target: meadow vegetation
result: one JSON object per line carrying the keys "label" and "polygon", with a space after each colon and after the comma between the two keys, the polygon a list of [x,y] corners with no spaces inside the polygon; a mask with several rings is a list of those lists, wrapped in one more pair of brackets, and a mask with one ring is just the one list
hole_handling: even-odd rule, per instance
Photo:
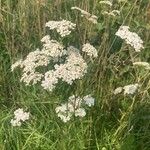
{"label": "meadow vegetation", "polygon": [[[0,150],[97,150],[150,150],[150,71],[148,67],[138,66],[132,64],[135,62],[145,62],[150,63],[150,0],[113,0],[112,7],[98,3],[103,0],[0,0]],[[74,46],[80,50],[82,45],[88,42],[97,49],[98,57],[92,58],[81,52],[82,56],[88,62],[88,69],[86,74],[80,79],[75,80],[72,85],[62,82],[58,84],[56,88],[52,91],[45,90],[38,84],[28,86],[20,80],[22,72],[19,68],[12,72],[11,69],[12,64],[21,58],[25,58],[31,52],[42,46],[40,40],[47,34],[65,45],[63,47]],[[90,93],[95,100],[94,106],[90,107],[86,107],[86,116],[82,117],[77,117],[73,116],[72,119],[64,123],[57,115],[55,111],[56,107],[66,102],[70,96],[75,95],[82,97]],[[128,44],[118,36],[114,35],[121,26],[129,26],[131,31],[139,35],[143,41],[143,47],[140,52],[136,52],[133,47]],[[44,26],[47,22],[52,20],[59,21],[64,19],[70,21],[77,26],[68,37],[62,38],[55,32],[49,30]],[[21,108],[30,113],[30,118],[19,127],[12,126],[10,122],[13,117],[14,110]],[[115,89],[119,87],[124,87],[132,84],[138,84],[138,89],[132,94],[123,94],[125,93],[114,94]],[[80,15],[82,14],[78,11],[70,9],[76,6],[98,17],[97,23],[93,23]],[[111,12],[116,9],[121,13],[114,16],[106,13]]]}

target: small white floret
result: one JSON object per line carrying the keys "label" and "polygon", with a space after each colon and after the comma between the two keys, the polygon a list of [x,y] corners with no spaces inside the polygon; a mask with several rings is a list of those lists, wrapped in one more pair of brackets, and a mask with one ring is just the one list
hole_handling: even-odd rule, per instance
{"label": "small white floret", "polygon": [[57,29],[55,30],[62,36],[60,37],[64,37],[70,34],[72,29],[73,30],[74,30],[76,26],[77,25],[71,22],[66,20],[61,20],[63,21],[50,21],[46,23],[46,27],[49,27],[50,31],[51,30]]}
{"label": "small white floret", "polygon": [[131,45],[135,50],[136,52],[140,52],[142,48],[143,49],[144,49],[143,42],[141,38],[134,32],[129,31],[129,26],[121,26],[118,31],[117,31],[115,35],[119,36],[121,39],[125,40],[127,44]]}
{"label": "small white floret", "polygon": [[88,56],[96,58],[98,55],[97,50],[89,43],[87,43],[83,45],[82,51],[87,53]]}
{"label": "small white floret", "polygon": [[88,107],[94,106],[95,99],[90,95],[86,95],[88,96],[84,96],[83,99],[86,105],[90,106]]}
{"label": "small white floret", "polygon": [[11,119],[10,124],[11,122],[12,126],[21,126],[21,123],[27,120],[29,120],[29,117],[30,113],[28,112],[24,112],[22,108],[20,108],[14,111],[14,119]]}
{"label": "small white floret", "polygon": [[12,126],[15,126],[13,127],[17,126],[21,126],[21,122],[15,119],[11,119],[10,124],[11,122]]}
{"label": "small white floret", "polygon": [[123,88],[121,87],[116,88],[114,91],[115,96],[116,95],[122,92],[123,90]]}
{"label": "small white floret", "polygon": [[87,114],[86,113],[84,108],[80,108],[76,110],[75,111],[75,116],[78,117],[76,116],[83,117]]}
{"label": "small white floret", "polygon": [[137,90],[139,86],[137,83],[135,84],[133,84],[127,85],[123,87],[124,91],[124,95],[129,94],[134,94]]}

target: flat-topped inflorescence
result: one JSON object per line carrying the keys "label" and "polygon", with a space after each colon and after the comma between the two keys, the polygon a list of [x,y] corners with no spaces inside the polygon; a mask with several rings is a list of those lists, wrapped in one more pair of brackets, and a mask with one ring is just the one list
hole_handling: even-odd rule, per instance
{"label": "flat-topped inflorescence", "polygon": [[46,23],[46,27],[49,27],[50,31],[51,30],[57,29],[55,30],[62,36],[60,37],[64,37],[70,34],[72,29],[73,30],[74,30],[76,26],[77,25],[71,22],[66,20],[61,20],[63,21],[50,21]]}
{"label": "flat-topped inflorescence", "polygon": [[90,43],[87,43],[83,45],[82,50],[84,52],[86,52],[88,56],[96,58],[98,56],[97,51]]}
{"label": "flat-topped inflorescence", "polygon": [[75,95],[73,95],[69,97],[68,102],[60,105],[61,106],[56,107],[56,109],[55,110],[59,118],[64,122],[68,122],[74,114],[75,117],[84,117],[86,114],[85,108],[83,108],[84,104],[90,106],[88,107],[94,106],[94,103],[95,99],[90,95],[84,96],[83,99],[80,97],[75,97]]}
{"label": "flat-topped inflorescence", "polygon": [[130,84],[123,87],[119,87],[114,90],[114,94],[116,95],[122,92],[123,90],[124,94],[125,95],[130,95],[131,94],[132,95],[138,90],[139,86],[139,84],[137,83],[133,84]]}
{"label": "flat-topped inflorescence", "polygon": [[[80,53],[80,50],[72,46],[69,46],[65,48],[64,47],[61,43],[57,41],[52,39],[49,35],[45,35],[41,40],[42,44],[43,44],[41,50],[40,49],[36,49],[35,51],[29,53],[25,59],[21,59],[12,65],[11,69],[12,71],[16,68],[19,67],[21,68],[23,73],[21,79],[22,82],[26,83],[26,85],[30,85],[38,83],[40,83],[43,88],[47,90],[52,91],[56,86],[56,85],[60,80],[67,83],[71,85],[75,80],[80,79],[87,73],[87,68],[88,66],[86,62]],[[54,29],[58,30],[59,27],[63,27],[60,25],[62,22],[67,24],[66,30],[69,30],[69,32],[72,32],[68,29],[72,29],[76,26],[74,25],[68,21],[51,21],[46,25],[48,26],[52,29]],[[82,51],[87,52],[88,55],[93,57],[97,57],[97,51],[93,46],[88,43],[84,45],[83,46]],[[49,68],[49,65],[51,69],[46,69],[42,70],[41,67],[43,68],[44,67]],[[56,24],[58,28],[56,28],[55,27]],[[46,70],[45,72],[43,71]]]}
{"label": "flat-topped inflorescence", "polygon": [[116,35],[120,37],[121,39],[125,40],[127,44],[131,45],[135,50],[136,52],[140,52],[142,48],[143,49],[144,48],[142,39],[134,32],[129,31],[129,26],[121,26],[117,32],[116,31]]}
{"label": "flat-topped inflorescence", "polygon": [[133,62],[133,66],[141,66],[148,70],[150,70],[150,64],[147,62]]}
{"label": "flat-topped inflorescence", "polygon": [[23,111],[23,110],[24,109],[20,108],[14,111],[14,119],[11,119],[11,122],[12,126],[21,126],[22,122],[26,122],[24,121],[29,120],[29,117],[30,113],[28,112]]}
{"label": "flat-topped inflorescence", "polygon": [[71,85],[72,84],[74,80],[79,79],[84,76],[87,71],[87,65],[83,58],[82,57],[79,52],[74,51],[70,51],[69,50],[68,55],[64,64],[57,65],[57,64],[53,67],[56,69],[46,72],[44,76],[45,76],[43,81],[42,82],[42,87],[45,89],[50,89],[48,90],[52,91],[54,87],[55,89],[55,84],[57,84],[59,79],[60,79],[65,82],[66,82]]}

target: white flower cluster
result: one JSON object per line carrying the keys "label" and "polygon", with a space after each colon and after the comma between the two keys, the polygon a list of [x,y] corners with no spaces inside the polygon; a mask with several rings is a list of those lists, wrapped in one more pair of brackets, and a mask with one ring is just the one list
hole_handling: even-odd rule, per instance
{"label": "white flower cluster", "polygon": [[81,12],[81,16],[83,17],[83,15],[86,19],[94,24],[97,24],[97,21],[98,17],[94,15],[93,15],[86,11],[81,9],[81,8],[74,6],[76,7],[71,7],[72,10],[77,10]]}
{"label": "white flower cluster", "polygon": [[112,6],[112,2],[111,2],[108,0],[103,0],[105,1],[101,1],[98,3],[107,5],[111,7]]}
{"label": "white flower cluster", "polygon": [[44,76],[44,80],[42,81],[41,85],[43,88],[48,90],[51,91],[53,90],[58,82],[58,80],[56,72],[53,70],[49,70],[51,71],[47,71]]}
{"label": "white flower cluster", "polygon": [[135,84],[133,84],[127,85],[123,87],[124,91],[124,94],[134,94],[137,90],[139,86],[137,83]]}
{"label": "white flower cluster", "polygon": [[92,95],[88,95],[84,97],[83,98],[83,99],[79,97],[76,97],[73,95],[74,96],[70,96],[67,103],[65,103],[60,106],[56,107],[56,109],[55,110],[59,118],[64,122],[66,122],[70,120],[73,115],[76,117],[78,116],[80,117],[84,117],[86,115],[86,111],[85,110],[82,106],[83,103],[89,106],[90,107],[94,105],[94,98],[90,96]]}
{"label": "white flower cluster", "polygon": [[[26,83],[26,85],[37,84],[35,83],[41,82],[41,86],[45,89],[52,91],[56,86],[56,85],[60,80],[65,82],[71,85],[76,79],[81,79],[87,72],[87,64],[79,52],[80,50],[72,46],[70,46],[66,49],[65,50],[63,45],[57,41],[52,39],[49,35],[45,35],[41,40],[41,41],[43,45],[41,50],[38,49],[32,52],[30,52],[24,60],[20,60],[13,64],[11,68],[12,72],[17,66],[21,68],[23,73],[21,79],[22,82]],[[67,28],[66,26],[66,30],[72,29],[70,28],[75,26],[69,22],[63,20],[59,22],[51,21],[47,24],[51,29],[55,29],[56,25],[58,28],[63,26],[61,23],[66,23]],[[87,52],[89,56],[97,57],[97,51],[93,46],[88,43],[84,45],[83,46],[83,51]],[[49,66],[54,68],[50,70],[46,68],[41,69],[41,68],[46,67],[48,68]],[[44,73],[45,69],[47,70],[46,73],[45,71]]]}
{"label": "white flower cluster", "polygon": [[43,54],[40,50],[36,50],[36,51],[29,53],[26,59],[21,61],[17,61],[16,63],[12,65],[12,70],[17,67],[19,66],[21,66],[19,67],[23,69],[23,74],[21,80],[22,81],[26,83],[26,85],[29,85],[33,80],[33,84],[37,83],[37,81],[40,81],[43,75],[37,72],[36,73],[36,68],[40,66],[46,66],[48,64],[49,60],[47,56]]}
{"label": "white flower cluster", "polygon": [[[87,65],[86,63],[80,54],[78,49],[77,49],[71,46],[69,48],[68,46],[67,53],[60,44],[49,40],[47,37],[45,37],[41,40],[44,42],[46,41],[48,43],[44,43],[45,45],[49,43],[51,42],[52,43],[48,46],[47,47],[45,46],[44,47],[41,51],[39,50],[29,53],[26,59],[21,61],[21,60],[12,65],[12,70],[16,67],[20,66],[23,70],[23,74],[20,80],[26,83],[26,85],[35,84],[40,81],[41,81],[44,76],[44,79],[41,84],[44,89],[49,89],[51,92],[55,87],[55,86],[58,82],[59,79],[68,83],[68,84],[72,84],[73,81],[77,79],[79,79],[84,76],[84,75],[87,71]],[[64,55],[64,54],[68,55],[64,64],[60,64],[60,65],[55,64],[54,68],[56,68],[54,70],[50,70],[48,71],[44,74],[41,73],[36,71],[36,69],[40,66],[47,66],[52,58],[57,57]]]}
{"label": "white flower cluster", "polygon": [[42,48],[41,53],[43,53],[48,59],[50,57],[54,59],[55,58],[57,58],[63,56],[65,51],[63,45],[58,42],[59,41],[53,40],[48,40],[48,35],[44,37],[40,40],[43,42],[43,50]]}
{"label": "white flower cluster", "polygon": [[88,56],[96,58],[98,56],[97,51],[90,43],[87,43],[83,45],[82,51],[87,53]]}
{"label": "white flower cluster", "polygon": [[122,92],[123,90],[123,88],[121,87],[116,88],[114,91],[115,96],[116,95]]}
{"label": "white flower cluster", "polygon": [[134,32],[130,32],[129,29],[129,27],[127,26],[121,26],[118,31],[117,31],[115,35],[116,35],[125,40],[127,44],[131,45],[133,48],[134,46],[134,48],[136,52],[140,52],[142,48],[143,50],[144,46],[143,48],[143,42],[141,38]]}
{"label": "white flower cluster", "polygon": [[133,66],[141,66],[148,70],[150,70],[150,64],[146,62],[133,62]]}
{"label": "white flower cluster", "polygon": [[[30,72],[29,74],[25,72],[24,74],[23,72],[21,79],[20,80],[21,82],[25,82],[27,84],[25,85],[30,85],[30,84],[34,85],[35,84],[41,80],[43,76],[41,73],[35,72]],[[32,82],[32,83],[31,84],[31,82]]]}
{"label": "white flower cluster", "polygon": [[11,119],[11,122],[12,126],[21,126],[21,123],[29,119],[29,112],[24,112],[22,108],[20,108],[15,111],[14,112],[14,116],[15,114],[14,119]]}
{"label": "white flower cluster", "polygon": [[68,56],[65,63],[63,64],[57,65],[57,64],[54,66],[55,70],[51,70],[45,73],[45,77],[43,81],[42,82],[42,87],[51,91],[55,88],[55,86],[58,82],[59,79],[68,83],[68,84],[72,84],[74,80],[79,79],[84,76],[84,75],[87,71],[87,65],[83,58],[82,57],[79,53],[79,52],[71,50],[72,49],[74,48],[70,47],[70,51],[68,51]]}
{"label": "white flower cluster", "polygon": [[43,66],[47,66],[50,62],[50,60],[52,60],[56,58],[60,57],[65,54],[64,53],[65,51],[63,46],[58,42],[54,40],[50,40],[50,38],[48,35],[44,37],[40,40],[43,42],[43,46],[42,50],[37,49],[37,50],[34,51],[29,53],[26,58],[27,59],[17,61],[17,62],[12,65],[11,68],[12,72],[16,67],[20,66],[20,68],[22,68],[23,73],[21,79],[21,81],[26,83],[26,85],[33,84],[35,84],[41,80],[43,76],[44,75],[36,71],[38,67]]}
{"label": "white flower cluster", "polygon": [[95,100],[91,95],[87,95],[83,97],[84,103],[89,106],[89,107],[94,106]]}
{"label": "white flower cluster", "polygon": [[51,30],[57,29],[55,30],[62,36],[60,37],[64,37],[70,34],[72,29],[73,30],[74,30],[76,26],[77,25],[71,22],[66,20],[61,20],[63,21],[50,21],[46,23],[46,27],[49,27],[50,31]]}
{"label": "white flower cluster", "polygon": [[135,83],[137,84],[133,84],[127,85],[123,87],[119,87],[114,90],[114,93],[115,95],[121,93],[124,89],[124,95],[129,94],[134,94],[137,90],[139,86],[139,84]]}

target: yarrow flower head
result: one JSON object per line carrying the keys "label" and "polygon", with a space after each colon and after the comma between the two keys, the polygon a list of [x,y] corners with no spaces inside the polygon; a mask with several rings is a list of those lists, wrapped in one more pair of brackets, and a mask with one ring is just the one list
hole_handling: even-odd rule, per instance
{"label": "yarrow flower head", "polygon": [[131,45],[135,50],[136,52],[140,52],[142,48],[143,50],[144,46],[143,48],[143,42],[141,38],[134,32],[130,32],[129,30],[129,26],[121,26],[118,31],[117,31],[115,35],[119,36],[120,38],[125,40],[127,44]]}
{"label": "yarrow flower head", "polygon": [[64,122],[66,122],[70,120],[72,115],[69,111],[67,105],[68,104],[63,104],[60,106],[56,107],[56,109],[55,110],[58,115],[59,118]]}
{"label": "yarrow flower head", "polygon": [[[86,63],[80,54],[78,49],[77,49],[73,47],[72,46],[68,47],[67,52],[63,49],[63,45],[62,47],[58,42],[52,41],[48,41],[47,36],[46,38],[42,40],[43,42],[46,39],[46,42],[43,49],[41,51],[37,49],[36,51],[29,53],[26,59],[13,64],[13,69],[18,66],[19,66],[20,64],[23,69],[23,74],[21,78],[21,81],[26,83],[26,85],[35,84],[41,81],[42,79],[42,84],[41,84],[44,89],[49,89],[51,92],[55,87],[55,86],[58,82],[59,79],[70,84],[71,84],[77,79],[79,79],[84,76],[84,75],[87,71],[87,65]],[[48,71],[44,74],[37,71],[37,68],[41,66],[47,66],[50,62],[53,59],[64,55],[67,55],[66,60],[64,64],[54,65],[54,70],[50,70]],[[48,47],[48,43],[50,44]],[[52,46],[51,48],[49,47]]]}
{"label": "yarrow flower head", "polygon": [[97,21],[98,17],[94,15],[93,15],[86,11],[81,9],[82,8],[76,7],[71,7],[72,10],[77,10],[81,12],[81,17],[85,17],[86,19],[94,24],[97,24]]}
{"label": "yarrow flower head", "polygon": [[75,111],[75,116],[78,117],[76,116],[83,117],[87,114],[86,113],[84,108],[80,108],[76,110]]}
{"label": "yarrow flower head", "polygon": [[87,53],[87,55],[91,57],[95,57],[96,58],[98,56],[97,51],[90,43],[87,43],[83,45],[82,51]]}
{"label": "yarrow flower head", "polygon": [[52,91],[55,87],[55,86],[58,82],[58,77],[56,76],[58,76],[54,70],[49,70],[51,71],[47,71],[44,76],[44,81],[43,79],[41,86],[45,89],[49,89],[47,90]]}
{"label": "yarrow flower head", "polygon": [[85,102],[85,104],[89,106],[89,107],[94,106],[95,100],[91,95],[86,95],[88,96],[84,96],[83,99]]}
{"label": "yarrow flower head", "polygon": [[[57,83],[60,81],[67,82],[70,86],[75,80],[80,79],[87,73],[87,68],[88,66],[86,62],[80,53],[80,50],[72,46],[70,46],[66,48],[61,43],[57,41],[52,39],[49,35],[45,35],[41,40],[42,44],[42,48],[40,49],[36,49],[36,50],[29,53],[25,59],[22,59],[13,64],[11,68],[13,72],[13,70],[17,67],[21,68],[23,73],[21,77],[20,81],[25,83],[27,85],[33,85],[39,83],[40,83],[43,88],[47,90],[51,91],[55,88]],[[64,20],[62,21],[50,21],[46,24],[51,30],[56,29],[60,34],[64,34],[67,35],[65,32],[70,33],[73,28],[74,30],[75,24],[73,24],[69,21]],[[93,57],[97,57],[97,51],[93,46],[88,43],[83,46],[83,51],[87,52],[88,55]]]}
{"label": "yarrow flower head", "polygon": [[12,126],[21,126],[21,123],[24,122],[29,119],[29,114],[30,116],[29,112],[24,112],[22,108],[20,108],[15,111],[14,112],[14,116],[15,114],[14,119],[11,119],[11,122]]}
{"label": "yarrow flower head", "polygon": [[130,95],[131,93],[131,95],[135,93],[139,87],[139,84],[137,83],[135,84],[133,84],[127,85],[123,87],[119,87],[115,89],[114,93],[115,95],[121,93],[124,89],[124,95],[128,95],[126,94]]}
{"label": "yarrow flower head", "polygon": [[133,62],[133,66],[141,66],[148,70],[150,70],[150,64],[147,62]]}
{"label": "yarrow flower head", "polygon": [[79,97],[75,97],[75,95],[71,95],[73,96],[70,96],[67,103],[61,104],[62,105],[57,107],[56,106],[55,111],[60,119],[64,122],[66,122],[70,120],[72,116],[79,117],[84,117],[86,115],[86,111],[85,110],[82,106],[83,103],[87,104],[90,107],[94,105],[94,98],[93,98],[89,95],[88,95],[84,97],[83,98],[83,99]]}
{"label": "yarrow flower head", "polygon": [[79,51],[73,51],[75,50],[70,48],[70,50],[68,56],[66,60],[66,62],[63,66],[64,68],[65,69],[61,71],[61,67],[58,67],[57,65],[56,69],[57,67],[56,71],[57,69],[58,73],[59,74],[61,79],[69,84],[72,84],[73,81],[77,79],[81,79],[85,74],[86,72],[87,74],[87,64],[83,58],[80,54]]}
{"label": "yarrow flower head", "polygon": [[122,87],[119,87],[115,89],[114,93],[115,95],[120,93],[124,90],[123,89]]}
{"label": "yarrow flower head", "polygon": [[55,30],[62,36],[60,37],[64,37],[70,34],[72,29],[73,30],[74,30],[76,26],[77,25],[71,22],[66,20],[61,20],[63,21],[50,21],[46,23],[46,27],[49,27],[50,31],[51,30],[57,29]]}
{"label": "yarrow flower head", "polygon": [[123,87],[124,91],[124,94],[134,94],[137,90],[139,86],[137,83],[135,84],[133,84],[127,85]]}
{"label": "yarrow flower head", "polygon": [[54,40],[48,40],[48,37],[47,40],[45,36],[44,38],[46,39],[41,39],[44,41],[43,48],[41,51],[41,54],[42,52],[45,56],[46,54],[46,57],[50,59],[50,58],[54,58],[52,59],[57,58],[63,56],[65,50],[62,44],[61,45],[58,41]]}
{"label": "yarrow flower head", "polygon": [[19,66],[23,69],[23,74],[21,78],[21,81],[25,82],[27,86],[28,85],[32,82],[32,84],[36,84],[39,80],[40,81],[43,75],[40,73],[36,71],[36,67],[37,68],[40,66],[47,66],[50,60],[49,60],[48,56],[38,49],[36,51],[32,52],[29,53],[25,60],[21,60],[19,63],[19,65],[17,64],[16,66],[16,63],[12,65],[13,70],[14,69]]}
{"label": "yarrow flower head", "polygon": [[75,116],[83,117],[87,114],[82,112],[86,110],[80,109],[82,99],[80,98],[75,98],[74,94],[73,96],[69,97],[68,103],[63,104],[60,106],[56,107],[56,108],[55,110],[58,115],[59,118],[64,122],[66,122],[70,120],[74,113]]}
{"label": "yarrow flower head", "polygon": [[87,71],[87,65],[85,61],[83,59],[81,55],[77,52],[72,50],[73,51],[68,52],[68,56],[65,63],[63,64],[57,65],[57,64],[53,67],[56,68],[45,73],[44,81],[43,79],[42,84],[42,85],[44,89],[50,89],[48,90],[52,91],[54,87],[55,89],[55,84],[57,84],[59,79],[60,79],[65,82],[66,82],[71,85],[76,79],[79,79],[84,76],[84,75]]}

